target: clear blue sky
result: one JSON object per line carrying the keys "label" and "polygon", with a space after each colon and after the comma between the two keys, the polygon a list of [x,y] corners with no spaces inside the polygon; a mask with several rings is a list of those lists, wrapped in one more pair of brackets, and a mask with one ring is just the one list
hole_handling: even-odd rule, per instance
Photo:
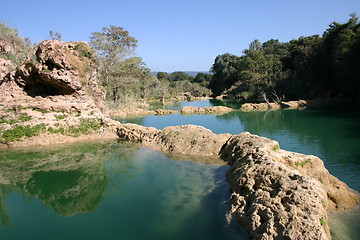
{"label": "clear blue sky", "polygon": [[335,21],[343,23],[349,19],[349,14],[355,13],[360,17],[360,0],[211,0],[115,0],[89,1],[65,0],[60,1],[38,0],[25,1],[15,0],[0,0],[1,11],[0,20],[19,30],[21,36],[30,38],[31,42],[39,42],[49,37],[49,30],[61,33],[64,41],[88,41],[92,32],[100,31],[102,27],[113,25],[122,27],[129,31],[138,41],[137,55],[154,71],[208,71],[216,56],[225,53],[240,55],[252,40],[257,39],[263,42],[273,38],[283,42],[303,36],[322,34],[331,22]]}

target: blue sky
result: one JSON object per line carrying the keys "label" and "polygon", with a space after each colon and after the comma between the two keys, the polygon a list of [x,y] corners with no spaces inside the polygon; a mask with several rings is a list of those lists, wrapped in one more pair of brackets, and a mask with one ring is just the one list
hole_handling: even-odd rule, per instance
{"label": "blue sky", "polygon": [[138,41],[137,55],[154,71],[205,71],[209,70],[216,56],[225,53],[240,55],[252,40],[257,39],[263,42],[273,38],[283,42],[303,36],[322,34],[331,22],[335,21],[343,23],[349,19],[349,14],[355,13],[360,17],[360,0],[303,0],[299,1],[289,0],[182,0],[117,0],[88,1],[64,0],[60,1],[38,0],[27,1],[13,0],[1,0],[1,8],[0,21],[8,23],[12,27],[16,27],[22,36],[30,38],[32,42],[39,42],[49,37],[49,30],[61,33],[64,41],[89,41],[89,37],[92,33],[110,25],[119,26],[129,31]]}

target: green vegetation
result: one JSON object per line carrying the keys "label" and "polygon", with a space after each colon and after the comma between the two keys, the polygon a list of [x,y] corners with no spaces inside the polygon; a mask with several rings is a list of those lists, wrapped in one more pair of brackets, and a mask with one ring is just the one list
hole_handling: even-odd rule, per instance
{"label": "green vegetation", "polygon": [[275,146],[273,149],[273,151],[277,151],[280,150],[279,146]]}
{"label": "green vegetation", "polygon": [[17,126],[11,129],[3,131],[2,136],[1,136],[3,140],[1,141],[7,142],[12,141],[16,141],[22,138],[23,137],[31,137],[39,135],[41,132],[45,131],[46,126],[44,125],[46,124],[40,124],[33,126],[29,125],[21,126]]}
{"label": "green vegetation", "polygon": [[295,165],[298,166],[303,167],[307,164],[311,162],[311,159],[307,159],[301,162],[296,162]]}
{"label": "green vegetation", "polygon": [[320,218],[319,220],[322,227],[324,227],[328,224],[327,223],[324,218]]}
{"label": "green vegetation", "polygon": [[19,118],[19,121],[24,122],[29,121],[33,118],[32,117],[26,114],[21,114]]}
{"label": "green vegetation", "polygon": [[209,94],[210,92],[207,87],[209,81],[209,76],[200,75],[196,78],[190,76],[182,72],[175,72],[171,74],[160,72],[157,78],[150,73],[150,69],[146,68],[144,63],[141,58],[135,56],[135,50],[137,46],[137,41],[134,37],[130,36],[129,32],[120,27],[110,26],[110,28],[103,28],[101,32],[93,32],[90,38],[90,44],[97,52],[100,64],[100,85],[106,89],[106,97],[108,101],[118,106],[122,104],[129,105],[139,100],[162,99],[178,96],[181,92],[192,92]]}
{"label": "green vegetation", "polygon": [[347,23],[342,24],[333,22],[322,36],[315,35],[307,37],[303,37],[283,43],[273,39],[261,44],[258,40],[254,40],[243,52],[242,56],[227,54],[217,56],[212,67],[213,76],[209,85],[214,95],[231,94],[243,99],[253,101],[267,101],[296,100],[302,98],[308,99],[315,98],[337,97],[358,98],[360,89],[360,53],[360,24],[357,16],[353,14]]}
{"label": "green vegetation", "polygon": [[57,119],[55,120],[61,120],[66,118],[66,116],[64,115],[55,115],[53,116]]}
{"label": "green vegetation", "polygon": [[20,37],[17,30],[13,28],[11,28],[4,23],[0,22],[0,40],[1,44],[0,49],[0,57],[9,60],[16,65],[17,65],[23,60],[30,50],[31,48],[30,49],[31,44],[29,39]]}
{"label": "green vegetation", "polygon": [[67,128],[61,127],[57,129],[51,128],[53,127],[48,127],[47,131],[51,133],[59,133],[64,135],[73,136],[78,136],[82,134],[89,134],[97,130],[101,127],[100,120],[98,119],[81,119],[80,122],[81,123],[77,126],[70,126]]}

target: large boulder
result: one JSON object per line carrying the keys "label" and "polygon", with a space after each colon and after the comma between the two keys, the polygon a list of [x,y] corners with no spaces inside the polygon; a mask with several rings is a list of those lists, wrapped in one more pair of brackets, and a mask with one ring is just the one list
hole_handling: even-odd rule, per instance
{"label": "large boulder", "polygon": [[[40,43],[34,51],[17,67],[15,71],[8,73],[0,84],[0,101],[7,103],[1,108],[10,109],[28,109],[27,114],[39,120],[38,112],[59,112],[56,114],[77,114],[83,117],[94,117],[101,118],[107,114],[107,107],[105,103],[105,91],[97,85],[97,65],[95,53],[91,47],[85,42],[64,42],[56,40],[47,40]],[[45,119],[45,123],[47,117],[54,119],[53,115],[45,114],[39,119]]]}
{"label": "large boulder", "polygon": [[220,154],[221,158],[228,161],[231,166],[227,173],[227,179],[230,184],[232,193],[230,201],[231,205],[231,215],[237,219],[249,234],[251,239],[331,239],[328,224],[327,211],[335,209],[349,209],[359,204],[359,195],[351,190],[346,184],[329,174],[321,160],[315,156],[289,152],[279,148],[279,144],[275,141],[247,133],[242,133],[236,136],[232,136],[223,147]]}

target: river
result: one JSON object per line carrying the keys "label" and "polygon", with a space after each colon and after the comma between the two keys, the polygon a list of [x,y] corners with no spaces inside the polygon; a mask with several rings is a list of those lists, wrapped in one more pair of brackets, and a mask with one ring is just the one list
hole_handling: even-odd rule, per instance
{"label": "river", "polygon": [[[203,164],[198,158],[175,160],[160,152],[144,148],[137,148],[110,141],[111,142],[92,143],[2,151],[0,158],[0,239],[173,239],[248,239],[236,224],[227,224],[224,217],[227,210],[228,186],[224,178],[227,167],[215,164]],[[185,116],[178,114],[163,116],[149,116],[127,119],[117,119],[122,122],[130,122],[158,128],[174,125],[192,124],[201,125],[217,133],[226,133],[236,134],[246,131],[279,141],[281,149],[316,155],[322,159],[330,172],[356,190],[360,192],[360,115],[357,111],[342,109],[323,109],[321,110],[281,110],[266,112],[243,112],[235,111],[221,116],[209,115],[199,115]],[[331,215],[330,223],[333,239],[360,239],[359,210]],[[238,108],[239,104],[235,102],[223,102],[215,100],[196,102],[180,102],[165,108],[178,110],[183,106],[196,106],[200,107],[222,105]]]}

